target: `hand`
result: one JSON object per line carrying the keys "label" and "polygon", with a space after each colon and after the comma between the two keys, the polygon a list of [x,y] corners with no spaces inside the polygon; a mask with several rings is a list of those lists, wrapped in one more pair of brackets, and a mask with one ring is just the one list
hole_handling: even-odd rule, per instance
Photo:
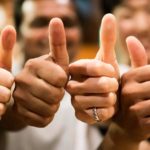
{"label": "hand", "polygon": [[7,26],[1,31],[0,42],[0,117],[4,114],[6,110],[6,106],[10,99],[11,95],[11,88],[13,84],[14,80],[14,78],[10,72],[8,71],[11,71],[12,61],[12,52],[14,45],[16,41],[16,33],[15,29],[11,26]]}
{"label": "hand", "polygon": [[90,60],[88,59],[80,60],[69,65],[69,72],[71,76],[71,80],[68,82],[67,87],[67,91],[71,94],[72,98],[72,104],[75,109],[75,113],[77,118],[82,121],[86,122],[90,124],[93,124],[97,122],[94,117],[93,114],[93,108],[96,108],[99,121],[104,121],[109,119],[115,114],[116,108],[116,102],[117,98],[116,93],[118,89],[119,71],[114,49],[116,41],[116,21],[113,15],[108,14],[103,18],[101,28],[100,37],[101,45],[100,49],[97,54],[95,59]]}
{"label": "hand", "polygon": [[55,114],[59,107],[60,102],[64,95],[64,87],[68,79],[68,68],[69,60],[67,51],[66,46],[66,40],[64,27],[62,22],[59,18],[55,18],[51,20],[49,27],[49,37],[50,53],[41,57],[29,60],[25,65],[25,66],[19,75],[17,75],[15,79],[16,83],[16,87],[13,95],[15,102],[14,109],[24,121],[26,123],[33,126],[41,127],[45,126],[51,122]]}
{"label": "hand", "polygon": [[123,75],[121,81],[121,89],[120,106],[120,110],[118,113],[117,124],[118,122],[119,126],[123,131],[124,135],[133,141],[141,141],[146,139],[150,137],[150,85],[150,67],[147,63],[147,58],[144,47],[142,45],[136,38],[132,37],[128,37],[127,40],[127,44],[131,60],[132,68],[131,70]]}

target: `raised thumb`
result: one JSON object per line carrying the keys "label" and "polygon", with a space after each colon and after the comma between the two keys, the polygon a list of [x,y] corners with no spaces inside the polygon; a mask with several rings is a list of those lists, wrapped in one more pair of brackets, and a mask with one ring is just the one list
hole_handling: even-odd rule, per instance
{"label": "raised thumb", "polygon": [[6,26],[1,32],[0,39],[0,67],[5,69],[9,71],[11,71],[12,63],[12,56],[13,48],[15,44],[16,40],[16,32],[14,28],[15,27],[10,26]]}
{"label": "raised thumb", "polygon": [[111,14],[106,14],[103,18],[101,24],[99,39],[100,41],[100,48],[96,56],[96,59],[98,59],[104,62],[112,65],[116,71],[116,72],[119,76],[119,69],[116,57],[115,48],[116,41],[117,35],[117,31],[116,18]]}
{"label": "raised thumb", "polygon": [[65,71],[69,70],[67,69],[69,64],[69,58],[67,50],[66,42],[66,38],[64,26],[62,21],[60,21],[62,20],[58,18],[54,18],[50,21],[49,28],[49,41],[50,49],[50,53],[55,63],[56,63],[62,67]]}
{"label": "raised thumb", "polygon": [[140,41],[138,39],[133,36],[128,36],[130,37],[127,37],[126,41],[129,54],[131,62],[132,67],[134,68],[142,66],[149,64],[148,63],[147,55],[144,47]]}

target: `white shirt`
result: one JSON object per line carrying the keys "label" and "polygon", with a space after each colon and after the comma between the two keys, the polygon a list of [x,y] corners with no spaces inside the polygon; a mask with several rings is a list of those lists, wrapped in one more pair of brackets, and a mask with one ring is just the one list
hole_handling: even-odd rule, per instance
{"label": "white shirt", "polygon": [[[37,128],[29,126],[22,130],[18,132],[5,132],[5,137],[3,134],[3,143],[0,143],[0,149],[3,150],[95,150],[99,145],[102,140],[102,138],[99,132],[95,126],[89,126],[86,124],[77,120],[74,115],[74,110],[71,105],[70,102],[70,95],[66,93],[65,96],[62,101],[61,106],[59,110],[56,114],[54,119],[47,127],[43,128]],[[5,144],[5,148],[1,149],[3,144]]]}
{"label": "white shirt", "polygon": [[[75,115],[74,114],[74,110],[71,105],[70,101],[70,94],[66,93],[61,103],[61,104],[60,108],[56,114],[54,119],[47,127],[43,128],[38,128],[29,126],[22,130],[17,132],[4,132],[6,133],[0,135],[0,150],[94,150],[98,147],[102,140],[102,136],[98,130],[95,126],[90,126],[76,119]],[[122,70],[126,71],[126,67],[122,65]]]}

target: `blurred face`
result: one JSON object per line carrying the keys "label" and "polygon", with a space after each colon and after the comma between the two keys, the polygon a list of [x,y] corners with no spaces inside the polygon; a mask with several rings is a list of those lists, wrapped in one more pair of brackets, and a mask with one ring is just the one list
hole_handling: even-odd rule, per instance
{"label": "blurred face", "polygon": [[143,44],[146,50],[148,56],[149,64],[150,62],[150,0],[124,0],[123,3],[115,8],[114,13],[116,16],[118,20],[118,25],[119,31],[120,41],[124,49],[126,49],[125,38],[130,35],[133,35],[137,37]]}
{"label": "blurred face", "polygon": [[24,50],[26,60],[32,58],[41,56],[41,55],[49,53],[48,32],[48,28],[49,22],[53,17],[57,17],[61,18],[64,24],[66,33],[67,42],[67,46],[71,62],[72,60],[76,54],[79,45],[80,37],[80,29],[79,29],[77,17],[74,9],[70,3],[69,2],[63,3],[65,1],[53,0],[41,0],[33,1],[29,0],[31,1],[25,1],[22,8],[23,14],[23,20],[20,29],[21,36],[20,41],[22,45],[22,49]]}
{"label": "blurred face", "polygon": [[6,13],[3,7],[3,6],[0,5],[0,19],[1,17],[0,26],[0,31],[3,29],[7,22],[6,17],[7,19]]}

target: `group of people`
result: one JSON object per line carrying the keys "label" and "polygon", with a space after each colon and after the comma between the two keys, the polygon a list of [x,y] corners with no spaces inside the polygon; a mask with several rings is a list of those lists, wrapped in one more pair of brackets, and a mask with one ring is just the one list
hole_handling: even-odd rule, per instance
{"label": "group of people", "polygon": [[[78,16],[74,1],[68,0],[16,0],[14,3],[14,17],[16,30],[11,26],[7,26],[1,31],[0,40],[0,114],[1,118],[0,125],[0,149],[5,150],[58,150],[62,149],[69,150],[148,150],[150,146],[149,140],[150,136],[150,102],[149,98],[150,90],[149,74],[150,50],[150,0],[101,0],[99,3],[100,10],[105,14],[101,22],[99,36],[99,41],[100,47],[94,59],[88,59],[74,60],[79,48],[82,36],[82,33]],[[12,64],[12,51],[16,41],[16,33],[17,35],[17,44],[23,55],[23,59],[15,60]],[[107,132],[102,134],[105,126]],[[117,61],[118,56],[120,62]]]}

